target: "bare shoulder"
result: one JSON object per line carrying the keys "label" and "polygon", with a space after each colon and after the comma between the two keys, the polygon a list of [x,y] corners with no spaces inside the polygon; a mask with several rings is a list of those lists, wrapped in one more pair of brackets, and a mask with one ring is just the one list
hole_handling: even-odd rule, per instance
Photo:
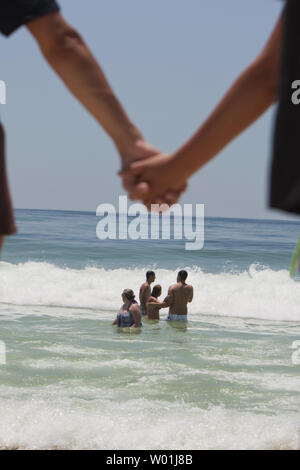
{"label": "bare shoulder", "polygon": [[144,283],[143,283],[140,289],[140,290],[144,291],[146,290],[150,290],[151,292],[151,289],[148,283],[146,282]]}
{"label": "bare shoulder", "polygon": [[186,288],[191,291],[193,291],[193,286],[191,285],[187,285]]}
{"label": "bare shoulder", "polygon": [[169,287],[169,292],[176,290],[178,288],[178,284],[174,284]]}
{"label": "bare shoulder", "polygon": [[140,312],[140,308],[138,304],[136,303],[132,304],[130,307],[130,311],[137,312],[139,313]]}

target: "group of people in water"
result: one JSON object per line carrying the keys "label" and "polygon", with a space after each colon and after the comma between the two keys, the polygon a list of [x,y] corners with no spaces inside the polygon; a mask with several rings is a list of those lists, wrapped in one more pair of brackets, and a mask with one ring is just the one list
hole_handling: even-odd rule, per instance
{"label": "group of people in water", "polygon": [[146,274],[146,281],[141,285],[139,293],[139,304],[135,299],[135,295],[133,289],[125,289],[122,293],[122,299],[123,303],[112,325],[120,327],[127,327],[140,328],[142,325],[142,318],[145,317],[151,320],[160,320],[160,310],[164,308],[169,308],[167,321],[174,321],[187,322],[188,309],[187,306],[193,299],[193,287],[185,282],[189,274],[184,269],[178,272],[176,284],[170,286],[168,290],[168,294],[163,302],[159,301],[162,291],[161,285],[157,284],[151,289],[151,284],[153,284],[156,278],[155,271],[148,271]]}

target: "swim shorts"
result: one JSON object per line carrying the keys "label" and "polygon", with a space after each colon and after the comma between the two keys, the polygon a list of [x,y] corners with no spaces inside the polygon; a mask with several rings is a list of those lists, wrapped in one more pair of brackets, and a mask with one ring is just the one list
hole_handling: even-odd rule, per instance
{"label": "swim shorts", "polygon": [[187,319],[187,315],[183,315],[169,314],[167,318],[167,321],[178,321],[185,322],[189,321]]}
{"label": "swim shorts", "polygon": [[55,0],[1,0],[0,5],[0,31],[3,35],[8,36],[24,24],[50,13],[59,11],[59,6]]}
{"label": "swim shorts", "polygon": [[146,316],[147,314],[147,313],[142,305],[140,303],[140,308],[142,316]]}

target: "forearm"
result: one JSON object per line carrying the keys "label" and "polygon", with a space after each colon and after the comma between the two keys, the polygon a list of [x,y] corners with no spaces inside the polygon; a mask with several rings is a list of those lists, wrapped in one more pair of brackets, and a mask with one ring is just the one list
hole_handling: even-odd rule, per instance
{"label": "forearm", "polygon": [[102,71],[84,43],[76,40],[73,46],[62,51],[58,51],[52,55],[48,55],[47,60],[64,82],[69,89],[84,106],[95,118],[111,137],[120,151],[128,146],[131,141],[141,137],[134,125],[132,124],[105,77]]}
{"label": "forearm", "polygon": [[161,302],[163,303],[160,303],[159,308],[160,309],[166,308],[170,306],[165,302]]}
{"label": "forearm", "polygon": [[38,22],[33,22],[28,27],[37,40],[44,56],[50,65],[60,77],[67,87],[108,133],[115,143],[121,154],[136,140],[142,138],[141,134],[131,121],[113,91],[98,63],[79,34],[59,16],[42,19]]}
{"label": "forearm", "polygon": [[173,302],[173,297],[169,295],[164,299],[163,303],[162,301],[163,308],[166,308],[171,307],[171,306]]}
{"label": "forearm", "polygon": [[166,308],[169,306],[166,303],[162,302],[149,302],[148,301],[147,306],[152,305],[150,306],[154,306],[159,309]]}
{"label": "forearm", "polygon": [[275,95],[272,90],[265,87],[263,77],[254,68],[250,67],[236,82],[207,120],[195,135],[175,154],[174,159],[177,160],[187,177],[191,175],[218,154],[222,149],[266,111],[274,101]]}
{"label": "forearm", "polygon": [[235,82],[212,113],[196,133],[174,156],[174,161],[177,171],[183,172],[187,178],[218,154],[222,149],[263,114],[272,104],[276,100],[279,77],[279,67],[281,51],[283,17],[281,17],[266,47],[258,59],[243,72]]}

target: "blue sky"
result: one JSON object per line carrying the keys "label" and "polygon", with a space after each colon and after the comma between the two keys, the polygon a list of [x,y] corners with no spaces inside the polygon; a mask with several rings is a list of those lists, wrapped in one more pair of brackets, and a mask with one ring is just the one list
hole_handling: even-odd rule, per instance
{"label": "blue sky", "polygon": [[[79,30],[104,69],[114,88],[133,120],[139,125],[147,139],[165,151],[172,152],[196,130],[235,78],[255,57],[266,41],[279,15],[282,4],[273,0],[186,0],[86,0],[60,0],[63,15]],[[7,83],[7,104],[0,109],[7,130],[9,173],[15,207],[24,208],[95,210],[98,204],[105,202],[116,204],[123,191],[117,175],[119,160],[113,145],[98,125],[72,97],[42,58],[37,46],[26,29],[24,27],[8,39],[1,37],[1,66],[0,79]],[[228,217],[283,217],[278,213],[267,209],[267,182],[270,158],[270,149],[274,112],[274,108],[191,179],[188,191],[181,200],[186,203],[205,203],[207,215]]]}

